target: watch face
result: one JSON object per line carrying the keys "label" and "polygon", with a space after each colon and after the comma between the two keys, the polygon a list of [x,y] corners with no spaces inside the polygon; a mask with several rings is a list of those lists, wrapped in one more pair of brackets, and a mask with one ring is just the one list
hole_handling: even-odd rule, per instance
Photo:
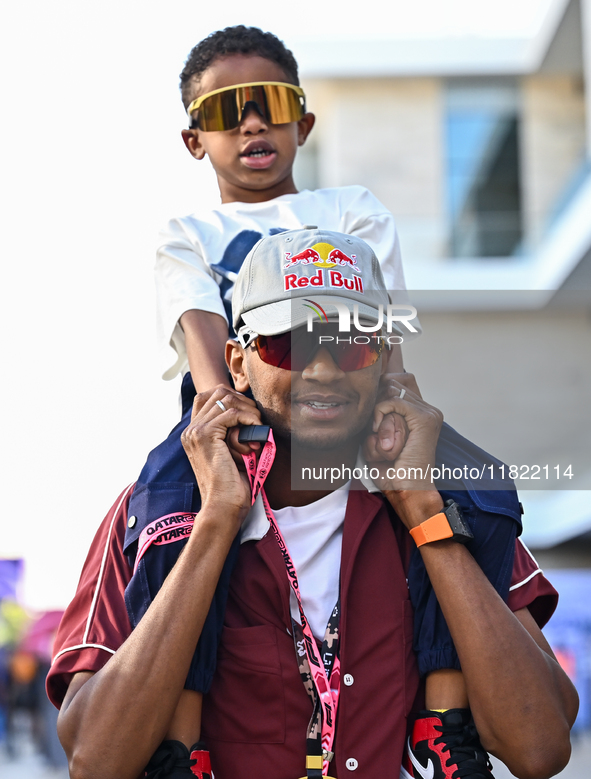
{"label": "watch face", "polygon": [[445,513],[449,522],[453,534],[453,540],[457,541],[461,543],[466,543],[474,538],[472,533],[463,518],[459,505],[453,501],[447,501],[446,506]]}

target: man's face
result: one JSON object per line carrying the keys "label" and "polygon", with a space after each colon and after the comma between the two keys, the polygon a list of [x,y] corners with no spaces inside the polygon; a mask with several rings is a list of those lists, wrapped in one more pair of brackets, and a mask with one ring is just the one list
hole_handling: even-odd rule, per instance
{"label": "man's face", "polygon": [[379,380],[387,359],[385,351],[375,364],[357,371],[344,372],[337,365],[328,350],[323,346],[313,355],[305,369],[300,372],[286,370],[269,365],[262,361],[254,348],[248,346],[245,351],[245,372],[252,391],[266,423],[272,427],[277,438],[291,438],[292,444],[323,450],[333,449],[359,437],[370,421],[377,398]]}
{"label": "man's face", "polygon": [[[199,159],[208,156],[216,172],[223,202],[238,200],[245,202],[256,202],[290,192],[296,192],[292,177],[292,166],[298,146],[303,144],[313,124],[313,116],[307,113],[301,121],[274,125],[267,121],[253,106],[246,112],[239,127],[232,130],[205,132],[201,130],[183,130],[184,141],[192,155]],[[251,55],[232,54],[215,60],[201,76],[193,98],[224,87],[242,83],[269,81],[288,82],[288,77],[277,64],[263,57]]]}

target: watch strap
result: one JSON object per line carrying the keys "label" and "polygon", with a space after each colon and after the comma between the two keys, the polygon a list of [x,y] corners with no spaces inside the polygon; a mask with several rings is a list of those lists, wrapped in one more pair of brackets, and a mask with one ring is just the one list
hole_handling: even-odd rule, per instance
{"label": "watch strap", "polygon": [[450,525],[448,518],[444,512],[440,512],[410,530],[410,534],[418,547],[435,541],[452,538],[454,534]]}

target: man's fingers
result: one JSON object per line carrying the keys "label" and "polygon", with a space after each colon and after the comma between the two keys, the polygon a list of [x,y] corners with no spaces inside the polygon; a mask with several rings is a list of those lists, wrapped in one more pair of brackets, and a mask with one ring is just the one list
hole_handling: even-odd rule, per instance
{"label": "man's fingers", "polygon": [[[260,413],[252,400],[237,392],[226,387],[219,387],[201,394],[195,400],[191,422],[183,432],[181,440],[185,449],[189,449],[205,438],[227,439],[228,431],[241,425],[261,425]],[[245,454],[251,451],[251,447],[238,444],[236,435],[236,451],[240,454]]]}
{"label": "man's fingers", "polygon": [[414,439],[414,433],[436,434],[438,437],[443,419],[442,413],[436,408],[410,393],[406,393],[401,400],[399,396],[389,398],[376,404],[374,410],[373,433],[377,435],[374,445],[377,451],[382,453],[384,460],[394,460],[402,451],[409,438]]}
{"label": "man's fingers", "polygon": [[191,421],[193,421],[199,413],[204,405],[208,398],[208,393],[197,393],[193,401],[192,411],[191,416]]}
{"label": "man's fingers", "polygon": [[395,459],[402,450],[408,433],[408,430],[402,416],[394,412],[383,417],[377,432],[379,447],[389,459]]}
{"label": "man's fingers", "polygon": [[396,434],[396,429],[395,414],[388,414],[382,418],[380,425],[379,425],[377,433],[380,446],[385,453],[391,450],[394,445],[394,441]]}
{"label": "man's fingers", "polygon": [[204,406],[200,415],[194,420],[202,425],[217,423],[229,430],[239,425],[260,425],[261,421],[258,409],[244,403],[238,398],[226,397],[224,404],[224,410],[214,402],[208,409],[208,403]]}
{"label": "man's fingers", "polygon": [[403,418],[398,414],[390,413],[381,416],[381,420],[374,434],[367,437],[365,446],[372,461],[380,460],[381,461],[386,460],[392,462],[396,460],[402,451],[406,442],[408,434],[408,430]]}
{"label": "man's fingers", "polygon": [[413,407],[407,400],[402,400],[399,398],[389,398],[376,404],[374,408],[374,413],[373,432],[377,433],[386,417],[395,413],[405,418],[408,414],[412,412]]}
{"label": "man's fingers", "polygon": [[383,457],[377,450],[377,440],[378,442],[377,434],[368,435],[364,443],[364,454],[365,458],[368,463],[379,462],[383,461]]}
{"label": "man's fingers", "polygon": [[413,374],[404,372],[402,373],[387,373],[382,376],[380,383],[380,387],[387,397],[399,397],[403,389],[404,395],[412,399],[423,399]]}
{"label": "man's fingers", "polygon": [[[262,446],[261,442],[252,442],[240,443],[238,440],[240,432],[240,427],[236,427],[229,429],[226,441],[231,451],[241,457],[243,455],[249,454],[251,452],[257,452],[261,450]],[[254,424],[261,424],[261,422],[259,421]]]}
{"label": "man's fingers", "polygon": [[374,432],[376,432],[382,417],[393,412],[398,413],[406,419],[414,414],[433,409],[435,408],[410,391],[406,391],[401,399],[400,392],[376,403],[374,410],[374,420],[377,421],[377,426],[374,422]]}
{"label": "man's fingers", "polygon": [[243,401],[246,405],[256,410],[256,405],[253,400],[238,392],[224,385],[220,385],[216,387],[196,395],[193,402],[192,416],[192,420],[196,418],[204,408],[208,409],[216,405],[221,409],[220,403],[224,406],[228,407],[235,406],[239,400]]}
{"label": "man's fingers", "polygon": [[407,391],[412,393],[418,398],[422,399],[422,396],[414,375],[414,374],[405,372],[405,373],[397,375],[399,383],[403,385],[407,390]]}

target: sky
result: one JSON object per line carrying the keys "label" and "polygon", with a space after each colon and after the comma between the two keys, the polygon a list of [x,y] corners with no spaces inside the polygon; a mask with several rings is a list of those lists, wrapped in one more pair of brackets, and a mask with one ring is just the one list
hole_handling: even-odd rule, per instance
{"label": "sky", "polygon": [[211,31],[230,24],[254,24],[277,33],[297,54],[303,39],[323,40],[460,36],[527,38],[537,32],[553,0],[461,0],[365,1],[360,15],[358,1],[299,0],[296,13],[284,3],[259,0],[255,9],[233,0],[207,4],[174,0],[167,3],[104,0],[99,4],[69,0],[5,2],[0,28],[0,67],[2,110],[0,155],[2,276],[0,307],[2,343],[1,467],[3,490],[0,556],[26,558],[25,602],[33,609],[64,607],[73,594],[84,557],[97,525],[121,490],[136,478],[147,454],[178,420],[178,383],[161,381],[155,345],[152,268],[157,230],[168,218],[217,204],[216,180],[208,164],[192,161],[181,143],[180,132],[186,121],[177,91],[178,76],[189,48]]}

